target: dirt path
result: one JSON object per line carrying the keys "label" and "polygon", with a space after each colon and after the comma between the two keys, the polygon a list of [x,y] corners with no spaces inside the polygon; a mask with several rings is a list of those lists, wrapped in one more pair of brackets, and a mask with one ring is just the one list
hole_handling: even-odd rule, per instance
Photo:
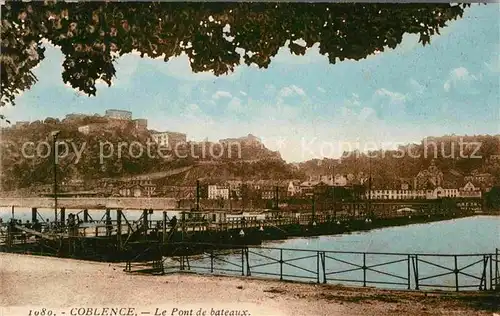
{"label": "dirt path", "polygon": [[[201,309],[207,311],[206,315],[300,316],[309,315],[320,316],[355,315],[490,315],[499,306],[494,306],[496,297],[491,294],[428,294],[420,292],[388,291],[365,288],[349,288],[337,286],[289,283],[265,280],[179,274],[161,276],[133,275],[124,273],[121,265],[0,253],[0,315],[11,316],[28,315],[28,308],[51,308],[57,315],[77,313],[79,308],[97,308],[91,315],[105,315],[101,307],[120,308],[133,308],[136,316],[148,311],[151,315],[165,311],[165,315],[186,316],[191,311],[193,316]],[[222,308],[229,313],[220,313]]]}

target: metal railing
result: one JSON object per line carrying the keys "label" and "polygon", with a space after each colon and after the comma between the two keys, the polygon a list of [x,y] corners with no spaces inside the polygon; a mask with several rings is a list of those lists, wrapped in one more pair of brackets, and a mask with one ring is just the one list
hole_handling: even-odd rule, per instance
{"label": "metal railing", "polygon": [[[193,255],[171,256],[163,259],[162,269],[168,268],[170,272],[181,272],[188,271],[221,275],[260,276],[273,279],[322,283],[344,283],[350,285],[372,286],[388,288],[402,288],[410,290],[436,289],[460,291],[465,290],[498,290],[500,284],[499,257],[499,252],[483,254],[422,254],[312,250],[266,247],[233,246],[232,249],[221,249],[213,244],[191,243],[178,243],[170,245],[186,251],[203,248],[203,252]],[[127,273],[141,270],[126,269]]]}

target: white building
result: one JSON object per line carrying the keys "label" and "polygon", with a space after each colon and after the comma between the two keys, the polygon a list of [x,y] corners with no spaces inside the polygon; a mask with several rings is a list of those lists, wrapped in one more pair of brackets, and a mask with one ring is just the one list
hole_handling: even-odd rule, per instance
{"label": "white building", "polygon": [[467,182],[464,186],[464,187],[459,189],[459,196],[463,198],[481,198],[482,194],[481,189],[476,187],[471,183],[473,182]]}
{"label": "white building", "polygon": [[403,190],[389,189],[371,190],[371,197],[368,191],[365,195],[365,198],[370,198],[376,200],[396,200],[419,199],[429,199],[448,198],[471,197],[481,197],[481,191],[476,188],[470,182],[470,184],[461,189],[447,188],[438,187],[434,189],[420,190]]}
{"label": "white building", "polygon": [[288,196],[292,196],[299,195],[301,194],[301,190],[300,181],[290,181],[287,188]]}
{"label": "white building", "polygon": [[216,185],[209,185],[208,188],[208,198],[211,199],[219,199],[221,198],[226,200],[229,199],[229,188],[228,186]]}
{"label": "white building", "polygon": [[90,125],[86,125],[78,127],[78,131],[83,134],[87,135],[89,134],[91,129]]}
{"label": "white building", "polygon": [[366,193],[366,198],[369,198],[377,200],[383,199],[392,200],[420,199],[425,199],[427,191],[423,190],[407,190],[385,189],[381,189],[377,190],[371,190],[371,198],[369,192]]}
{"label": "white building", "polygon": [[[329,186],[346,186],[349,180],[348,179],[349,175],[344,175],[338,174],[334,176],[332,175],[323,175],[312,177],[312,175],[309,179],[309,182],[313,182],[317,183],[321,182]],[[352,174],[350,176],[354,177]]]}
{"label": "white building", "polygon": [[459,197],[459,191],[458,189],[454,189],[448,188],[444,189],[441,187],[439,187],[434,190],[434,197],[437,198],[444,198],[442,197],[454,198]]}
{"label": "white building", "polygon": [[159,145],[163,147],[170,148],[175,148],[176,145],[180,143],[186,143],[186,134],[174,132],[170,132],[166,131],[167,132],[160,132],[152,133],[151,135],[154,141]]}

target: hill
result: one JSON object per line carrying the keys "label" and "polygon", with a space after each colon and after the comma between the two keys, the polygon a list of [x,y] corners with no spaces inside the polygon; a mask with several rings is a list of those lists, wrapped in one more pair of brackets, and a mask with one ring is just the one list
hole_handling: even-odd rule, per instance
{"label": "hill", "polygon": [[[217,179],[236,178],[246,178],[253,179],[262,178],[287,177],[292,176],[293,171],[281,157],[279,153],[267,149],[253,134],[241,138],[227,139],[216,142],[188,143],[168,149],[158,147],[151,139],[151,132],[145,129],[137,128],[132,121],[114,120],[96,115],[61,120],[49,118],[20,126],[3,129],[1,138],[2,190],[8,191],[52,184],[54,173],[52,147],[53,142],[52,135],[53,131],[59,131],[57,139],[61,143],[58,147],[59,156],[58,163],[58,181],[62,189],[67,183],[83,182],[85,187],[92,189],[99,180],[105,178],[132,178],[141,175],[154,174],[154,180],[160,183],[170,182],[181,185],[195,183],[197,178],[213,178]],[[179,177],[168,173],[173,170],[181,170]],[[78,130],[81,126],[91,126],[84,132]],[[194,170],[183,170],[178,168],[195,167]]]}
{"label": "hill", "polygon": [[492,179],[490,184],[498,183],[500,179],[500,135],[478,135],[470,136],[446,135],[439,137],[427,137],[419,143],[400,146],[395,150],[385,150],[371,151],[369,157],[366,153],[354,152],[345,152],[340,159],[315,159],[296,164],[296,166],[308,176],[335,174],[346,175],[351,174],[358,180],[367,179],[371,169],[373,187],[397,187],[403,181],[411,181],[421,171],[427,169],[433,162],[443,174],[443,180],[445,185],[456,187],[462,184],[465,176],[473,174],[490,174]]}
{"label": "hill", "polygon": [[[17,190],[52,184],[54,173],[52,154],[52,131],[59,131],[58,140],[63,143],[58,146],[60,157],[58,163],[58,183],[63,187],[76,182],[83,183],[86,189],[93,189],[102,178],[126,179],[150,177],[158,186],[193,186],[198,178],[208,182],[231,180],[271,180],[306,179],[312,176],[336,174],[346,176],[351,184],[365,183],[371,173],[373,187],[398,187],[403,181],[412,182],[415,177],[433,163],[441,171],[444,185],[455,187],[462,185],[466,176],[487,174],[491,176],[490,184],[498,183],[500,178],[500,136],[481,135],[467,136],[448,135],[437,137],[427,137],[419,143],[400,146],[395,150],[380,150],[370,152],[370,157],[365,153],[346,151],[340,159],[316,159],[294,164],[285,163],[279,152],[268,150],[257,137],[251,134],[243,137],[222,139],[217,142],[190,142],[168,149],[158,147],[151,139],[151,131],[136,126],[132,121],[117,120],[95,115],[91,116],[76,116],[62,120],[52,118],[3,129],[1,141],[2,191]],[[91,126],[83,132],[81,126]]]}

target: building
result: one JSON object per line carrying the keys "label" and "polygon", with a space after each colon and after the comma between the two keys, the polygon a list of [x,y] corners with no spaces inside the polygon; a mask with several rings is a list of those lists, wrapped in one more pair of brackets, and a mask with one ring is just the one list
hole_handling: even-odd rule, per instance
{"label": "building", "polygon": [[137,119],[133,120],[133,122],[134,124],[136,129],[146,130],[147,128],[147,119]]}
{"label": "building", "polygon": [[105,111],[105,116],[112,119],[128,120],[132,120],[132,112],[130,111],[113,109],[109,109]]}
{"label": "building", "polygon": [[87,135],[91,132],[92,128],[91,125],[86,125],[78,127],[78,130],[79,132],[84,134]]}
{"label": "building", "polygon": [[145,195],[147,195],[144,188],[141,185],[137,184],[134,184],[130,185],[126,185],[120,188],[119,191],[119,195],[125,197],[141,197]]}
{"label": "building", "polygon": [[84,191],[85,189],[85,184],[84,180],[80,179],[71,179],[67,181],[62,181],[60,185],[58,186],[58,190],[66,192],[71,192]]}
{"label": "building", "polygon": [[239,180],[229,180],[225,183],[229,186],[230,190],[230,194],[231,198],[235,198],[238,199],[242,197],[242,190],[243,182]]}
{"label": "building", "polygon": [[469,181],[463,187],[459,189],[459,196],[463,198],[481,198],[482,194],[481,189],[475,186],[474,185],[473,183]]}
{"label": "building", "polygon": [[90,115],[79,113],[70,113],[65,116],[65,120],[77,120],[85,118],[89,116]]}
{"label": "building", "polygon": [[472,172],[471,174],[464,177],[464,179],[466,182],[470,182],[482,184],[489,184],[493,181],[494,177],[489,173],[480,173],[476,171],[477,172]]}
{"label": "building", "polygon": [[[446,188],[438,187],[434,189],[409,190],[395,189],[383,189],[371,190],[370,192],[366,192],[365,198],[370,198],[374,200],[397,200],[420,199],[430,199],[453,198],[458,198],[463,197],[460,189],[452,188]],[[471,188],[469,185],[467,188],[467,192],[471,192]]]}
{"label": "building", "polygon": [[153,139],[158,145],[171,149],[175,148],[178,144],[182,144],[186,143],[186,134],[166,131],[167,132],[155,132],[151,135]]}
{"label": "building", "polygon": [[15,129],[17,129],[29,126],[30,122],[28,121],[17,121],[12,127]]}
{"label": "building", "polygon": [[93,124],[89,124],[81,126],[78,127],[78,131],[83,134],[87,135],[89,134],[107,130],[109,127],[107,123],[91,123]]}
{"label": "building", "polygon": [[221,199],[221,198],[226,200],[229,199],[229,186],[225,185],[208,185],[208,199]]}
{"label": "building", "polygon": [[432,160],[430,165],[427,169],[420,171],[414,179],[414,183],[413,188],[416,189],[424,189],[435,188],[443,185],[443,174],[436,166],[434,160]]}
{"label": "building", "polygon": [[445,188],[439,187],[434,190],[435,194],[434,194],[436,198],[455,198],[459,197],[459,189],[453,188]]}
{"label": "building", "polygon": [[314,187],[320,183],[320,181],[312,180],[310,178],[310,181],[305,181],[301,183],[300,184],[300,189],[299,189],[302,195],[313,195],[314,193]]}
{"label": "building", "polygon": [[247,136],[239,138],[233,138],[221,139],[220,138],[219,143],[229,146],[233,144],[239,144],[247,146],[260,146],[262,145],[261,140],[257,137],[251,134],[248,134]]}
{"label": "building", "polygon": [[276,191],[275,187],[271,186],[262,186],[260,190],[261,195],[261,199],[265,200],[269,200],[276,199]]}
{"label": "building", "polygon": [[370,190],[365,193],[365,198],[376,200],[397,200],[418,199],[426,199],[428,193],[433,194],[424,190],[412,190],[390,189],[377,189],[375,190]]}
{"label": "building", "polygon": [[296,181],[290,181],[287,188],[287,192],[288,196],[294,196],[299,195],[301,194],[301,190],[300,181],[294,180]]}

